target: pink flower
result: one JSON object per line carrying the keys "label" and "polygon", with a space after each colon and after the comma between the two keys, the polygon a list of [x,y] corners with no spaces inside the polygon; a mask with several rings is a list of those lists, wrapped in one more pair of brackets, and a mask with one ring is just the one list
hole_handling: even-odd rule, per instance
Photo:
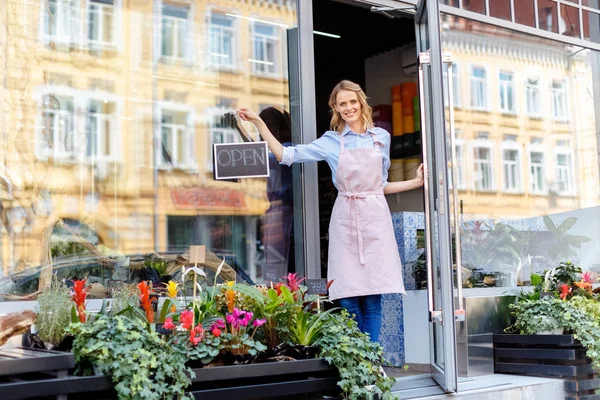
{"label": "pink flower", "polygon": [[593,284],[593,280],[590,272],[585,272],[582,277],[582,280],[587,283],[592,284]]}
{"label": "pink flower", "polygon": [[227,314],[226,316],[226,320],[228,324],[233,325],[235,327],[237,324],[237,320],[234,315],[230,314]]}
{"label": "pink flower", "polygon": [[242,326],[247,326],[250,322],[252,320],[253,314],[252,312],[246,312],[244,316],[243,317],[239,319],[239,324]]}
{"label": "pink flower", "polygon": [[164,324],[163,323],[163,328],[167,330],[172,330],[176,327],[175,326],[173,323],[172,318],[168,317],[170,318],[166,318]]}
{"label": "pink flower", "polygon": [[188,330],[192,328],[194,316],[193,312],[189,310],[185,310],[181,312],[180,319],[181,325],[184,329]]}
{"label": "pink flower", "polygon": [[221,319],[219,319],[212,324],[210,328],[211,331],[215,329],[223,329],[225,328],[225,324],[223,320]]}
{"label": "pink flower", "polygon": [[300,290],[300,283],[302,283],[305,279],[306,278],[298,279],[298,278],[296,273],[288,273],[287,277],[288,285],[292,293],[294,293]]}
{"label": "pink flower", "polygon": [[254,327],[259,327],[266,323],[266,319],[258,319],[254,320],[252,324],[253,324]]}
{"label": "pink flower", "polygon": [[193,329],[190,329],[190,342],[192,342],[194,346],[195,345],[202,341],[202,337],[204,333],[204,331],[203,327],[199,324]]}

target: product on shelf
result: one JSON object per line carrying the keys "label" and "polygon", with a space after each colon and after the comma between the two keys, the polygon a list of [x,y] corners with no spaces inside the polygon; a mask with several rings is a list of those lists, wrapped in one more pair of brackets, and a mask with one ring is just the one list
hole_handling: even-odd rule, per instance
{"label": "product on shelf", "polygon": [[405,180],[409,180],[415,178],[417,170],[421,163],[421,162],[420,158],[411,158],[409,159],[405,159],[404,162],[404,178]]}
{"label": "product on shelf", "polygon": [[392,123],[393,125],[391,134],[395,136],[399,136],[404,133],[403,129],[402,112],[403,112],[402,105],[402,95],[401,91],[402,89],[401,85],[397,85],[392,87]]}
{"label": "product on shelf", "polygon": [[388,181],[392,182],[403,181],[404,179],[404,164],[402,159],[394,159],[396,160],[391,160],[391,164],[389,169],[388,172]]}

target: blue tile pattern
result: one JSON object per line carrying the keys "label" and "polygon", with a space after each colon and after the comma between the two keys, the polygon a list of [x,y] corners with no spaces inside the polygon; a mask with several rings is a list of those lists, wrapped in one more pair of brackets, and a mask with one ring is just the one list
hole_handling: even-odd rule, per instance
{"label": "blue tile pattern", "polygon": [[[390,365],[399,367],[405,364],[404,324],[403,315],[403,300],[401,295],[397,294],[386,294],[382,296],[382,327],[380,337],[380,342],[384,349],[384,356]],[[418,257],[419,253],[417,249],[417,229],[424,229],[424,213],[403,212],[405,213],[392,213],[392,220],[401,260],[403,267],[403,273],[404,283],[406,290],[414,290],[416,286],[410,263]]]}

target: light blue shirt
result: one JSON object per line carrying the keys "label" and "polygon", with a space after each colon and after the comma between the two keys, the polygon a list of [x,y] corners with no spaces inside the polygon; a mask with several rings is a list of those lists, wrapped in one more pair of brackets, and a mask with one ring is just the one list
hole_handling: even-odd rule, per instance
{"label": "light blue shirt", "polygon": [[[283,153],[281,163],[289,166],[293,163],[300,163],[318,161],[326,161],[331,169],[333,182],[337,189],[336,175],[340,153],[340,135],[334,131],[327,131],[319,138],[308,144],[303,144],[283,148]],[[388,170],[390,166],[390,159],[389,155],[391,138],[389,133],[384,129],[377,127],[369,128],[365,134],[361,135],[354,133],[347,125],[342,133],[346,149],[365,148],[372,148],[375,146],[371,135],[375,135],[375,139],[382,144],[381,150],[383,159],[382,166],[382,182],[384,186],[387,184],[388,174]]]}

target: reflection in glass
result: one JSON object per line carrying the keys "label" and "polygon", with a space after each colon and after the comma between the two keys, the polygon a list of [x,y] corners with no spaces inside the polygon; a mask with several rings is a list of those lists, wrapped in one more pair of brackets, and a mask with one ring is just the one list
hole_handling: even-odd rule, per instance
{"label": "reflection in glass", "polygon": [[561,21],[561,27],[560,32],[564,35],[575,37],[580,37],[579,9],[565,5],[561,5],[560,9]]}
{"label": "reflection in glass", "polygon": [[[506,20],[511,20],[511,11],[510,0],[489,0],[489,14],[490,16]],[[516,3],[514,7],[519,7]]]}
{"label": "reflection in glass", "polygon": [[[469,107],[454,107],[455,125],[460,134],[457,144],[457,160],[450,165],[464,164],[464,186],[458,186],[458,200],[461,211],[460,233],[462,254],[463,287],[476,287],[528,285],[531,273],[540,273],[565,261],[572,261],[595,277],[600,276],[600,228],[600,213],[598,139],[600,128],[600,100],[593,88],[600,86],[600,53],[471,21],[467,23],[453,17],[445,19],[442,35],[443,48],[452,52],[456,64],[471,66],[465,79],[458,79],[461,94]],[[510,70],[498,70],[497,65],[506,65],[506,57],[511,57]],[[552,62],[542,63],[536,58],[551,55]],[[478,43],[468,47],[466,43]]]}
{"label": "reflection in glass", "polygon": [[[264,282],[265,267],[274,263],[273,249],[279,257],[273,280],[295,271],[295,239],[290,232],[298,212],[292,206],[293,180],[301,177],[274,164],[271,178],[218,181],[213,178],[212,144],[232,143],[257,137],[251,128],[243,140],[238,127],[222,117],[241,105],[253,109],[274,108],[290,119],[287,28],[297,26],[295,2],[257,2],[241,10],[195,2],[128,2],[109,0],[35,0],[18,9],[26,13],[7,28],[0,40],[6,75],[0,71],[6,101],[0,111],[0,137],[2,170],[0,174],[0,301],[29,299],[55,276],[68,280],[86,278],[94,287],[92,297],[110,296],[112,288],[149,278],[154,257],[167,261],[168,267],[155,286],[167,277],[179,274],[190,245],[207,246],[207,272],[224,259],[242,281]],[[292,142],[290,122],[286,142]],[[236,279],[235,274],[227,273],[227,279]]]}
{"label": "reflection in glass", "polygon": [[600,13],[589,11],[584,9],[582,12],[583,30],[583,39],[592,41],[596,43],[600,43]]}
{"label": "reflection in glass", "polygon": [[538,23],[540,29],[548,31],[558,33],[558,20],[556,3],[551,0],[537,0],[538,8]]}
{"label": "reflection in glass", "polygon": [[463,0],[463,9],[479,13],[484,14],[486,13],[485,0]]}
{"label": "reflection in glass", "polygon": [[514,6],[515,20],[516,23],[526,25],[532,27],[536,27],[535,14],[535,5],[534,0],[519,0],[514,2]]}

